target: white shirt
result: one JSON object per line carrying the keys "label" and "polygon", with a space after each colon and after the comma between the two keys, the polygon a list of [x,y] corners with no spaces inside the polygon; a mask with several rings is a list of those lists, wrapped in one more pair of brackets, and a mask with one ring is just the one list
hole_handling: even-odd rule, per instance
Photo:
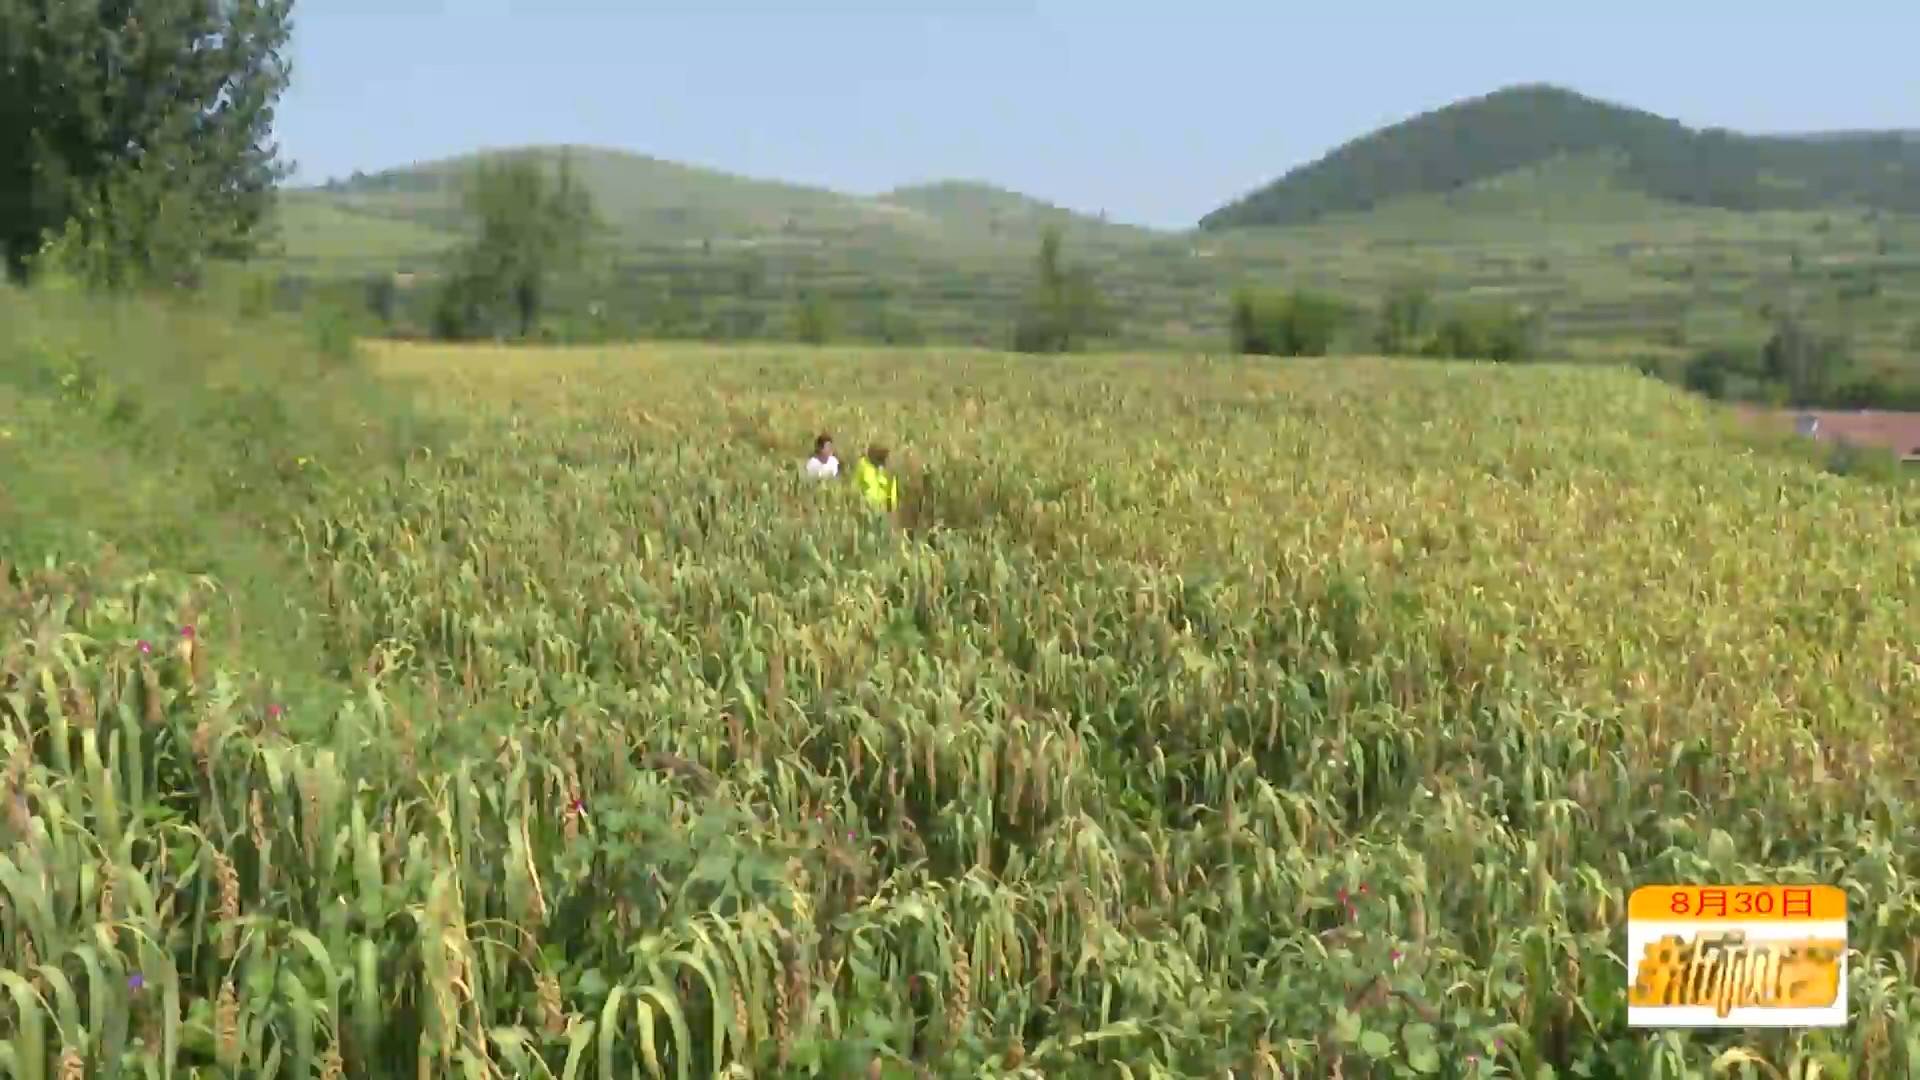
{"label": "white shirt", "polygon": [[810,455],[806,460],[805,467],[809,476],[817,478],[829,478],[838,476],[839,465],[837,456],[830,456],[824,461]]}

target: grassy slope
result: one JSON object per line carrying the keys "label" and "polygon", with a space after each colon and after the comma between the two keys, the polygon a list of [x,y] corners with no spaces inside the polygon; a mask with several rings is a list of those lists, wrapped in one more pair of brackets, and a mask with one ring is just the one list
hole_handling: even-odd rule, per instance
{"label": "grassy slope", "polygon": [[[1292,274],[1331,288],[1376,293],[1397,276],[1431,280],[1444,294],[1502,297],[1544,308],[1557,337],[1572,343],[1670,344],[1730,338],[1756,340],[1766,332],[1761,306],[1798,296],[1823,320],[1850,328],[1866,352],[1883,363],[1920,365],[1920,355],[1908,349],[1920,295],[1920,218],[1833,212],[1738,212],[1668,204],[1622,185],[1616,157],[1600,154],[1557,159],[1446,195],[1404,199],[1368,214],[1334,216],[1312,226],[1208,233],[1201,242],[1241,273]],[[1877,281],[1878,295],[1841,298],[1847,285]]]}
{"label": "grassy slope", "polygon": [[0,560],[25,570],[67,560],[110,565],[129,575],[155,568],[210,578],[222,587],[225,607],[208,613],[211,638],[235,646],[244,638],[249,655],[307,693],[323,693],[336,663],[317,647],[305,606],[313,599],[294,588],[286,534],[294,515],[341,483],[355,481],[435,439],[434,426],[418,422],[406,400],[367,375],[353,358],[318,348],[309,327],[281,321],[235,321],[232,304],[187,308],[142,301],[105,302],[52,290],[34,294],[0,287]]}
{"label": "grassy slope", "polygon": [[331,199],[307,192],[290,192],[282,197],[275,221],[277,233],[269,249],[279,255],[290,268],[325,275],[351,274],[418,265],[423,268],[458,239],[456,233],[446,228],[421,222],[397,211],[358,206],[347,200]]}
{"label": "grassy slope", "polygon": [[1149,242],[1157,237],[1155,231],[1133,226],[1114,224],[1061,208],[1030,197],[982,182],[949,180],[896,188],[879,197],[880,202],[907,207],[942,223],[944,227],[960,236],[987,237],[1017,246],[1024,254],[1045,227],[1059,227],[1068,243],[1099,248]]}
{"label": "grassy slope", "polygon": [[[874,198],[734,175],[624,152],[594,148],[566,148],[581,179],[594,194],[601,213],[620,241],[648,245],[808,245],[831,241],[894,250],[924,250],[962,255],[1025,247],[1038,235],[1041,221],[1068,223],[1083,235],[1104,232],[1116,240],[1136,236],[1141,230],[1112,226],[979,185],[955,184],[905,189]],[[301,197],[400,219],[457,228],[454,210],[459,173],[477,158],[470,155],[371,176],[334,189],[307,190]],[[558,148],[535,148],[531,151],[551,160],[563,151]],[[996,218],[1006,227],[999,233],[987,227]]]}

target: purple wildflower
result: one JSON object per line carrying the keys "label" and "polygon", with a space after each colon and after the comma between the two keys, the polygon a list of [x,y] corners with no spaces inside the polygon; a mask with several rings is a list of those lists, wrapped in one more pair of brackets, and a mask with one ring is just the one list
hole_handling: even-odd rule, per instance
{"label": "purple wildflower", "polygon": [[134,973],[129,976],[128,981],[129,989],[136,992],[144,988],[144,978],[142,974],[138,973]]}
{"label": "purple wildflower", "polygon": [[192,624],[188,624],[181,627],[180,632],[180,636],[184,639],[191,640],[195,638],[195,628]]}
{"label": "purple wildflower", "polygon": [[138,651],[143,654],[150,654],[152,650],[151,644],[145,640],[140,640],[137,644]]}

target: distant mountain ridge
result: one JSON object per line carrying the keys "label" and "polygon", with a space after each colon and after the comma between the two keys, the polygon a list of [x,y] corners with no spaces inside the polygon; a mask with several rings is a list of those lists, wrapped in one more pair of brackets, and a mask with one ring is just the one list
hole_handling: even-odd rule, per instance
{"label": "distant mountain ridge", "polygon": [[1620,184],[1661,200],[1741,211],[1846,206],[1920,213],[1920,138],[1912,131],[1822,133],[1762,136],[1693,128],[1650,112],[1602,101],[1560,87],[1536,84],[1511,87],[1435,109],[1361,137],[1202,218],[1202,230],[1301,224],[1333,214],[1365,212],[1400,198],[1445,194],[1556,158],[1606,152],[1621,156]]}
{"label": "distant mountain ridge", "polygon": [[997,214],[1015,216],[1058,217],[1079,218],[1085,216],[1047,202],[982,181],[949,179],[900,186],[877,197],[881,200],[934,213]]}
{"label": "distant mountain ridge", "polygon": [[1071,233],[1095,230],[1118,237],[1147,230],[1114,224],[978,181],[945,180],[907,186],[876,196],[851,194],[813,186],[751,178],[621,150],[580,146],[525,146],[487,150],[382,170],[287,191],[293,201],[318,201],[353,212],[408,220],[441,228],[460,228],[456,196],[459,176],[480,161],[511,155],[530,155],[552,161],[565,154],[612,226],[658,238],[708,240],[778,234],[898,233],[910,238],[939,234],[951,241],[975,234],[988,241],[1034,232],[1043,225],[1059,225]]}
{"label": "distant mountain ridge", "polygon": [[1865,129],[1819,132],[1799,132],[1779,134],[1766,137],[1813,142],[1842,142],[1892,140],[1911,142],[1920,142],[1920,129],[1898,129],[1880,130]]}

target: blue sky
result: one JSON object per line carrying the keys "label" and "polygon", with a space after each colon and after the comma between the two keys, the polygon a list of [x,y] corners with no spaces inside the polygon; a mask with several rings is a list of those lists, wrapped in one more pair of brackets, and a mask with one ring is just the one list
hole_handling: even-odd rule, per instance
{"label": "blue sky", "polygon": [[1912,0],[1833,0],[1812,6],[1780,0],[1616,0],[1609,4],[1540,0],[1355,0],[1349,5],[1191,0],[1180,4],[1089,0],[676,0],[297,0],[293,83],[277,118],[280,144],[306,182],[494,146],[566,142],[616,147],[743,174],[873,194],[903,183],[945,178],[979,179],[1114,219],[1174,228],[1363,132],[1454,100],[1518,82],[1552,82],[1701,125],[1760,131],[1920,126],[1920,4]]}

